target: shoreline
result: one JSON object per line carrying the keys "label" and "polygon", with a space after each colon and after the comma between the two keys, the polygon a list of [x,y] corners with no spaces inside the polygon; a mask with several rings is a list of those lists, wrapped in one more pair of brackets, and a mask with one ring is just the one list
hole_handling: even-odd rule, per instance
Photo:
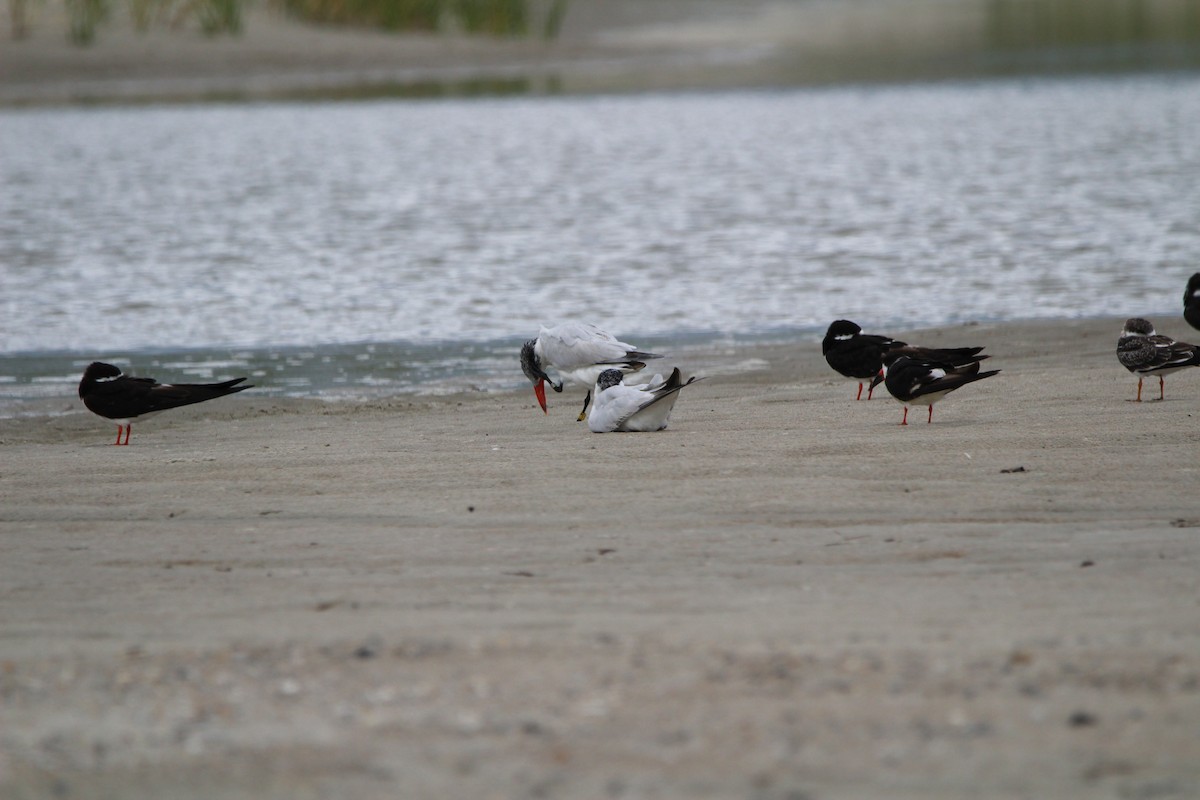
{"label": "shoreline", "polygon": [[[1000,375],[958,391],[936,406],[933,424],[898,425],[902,407],[884,394],[856,404],[853,385],[829,370],[813,342],[723,350],[679,365],[708,379],[686,390],[665,433],[593,435],[573,420],[582,393],[555,395],[543,416],[529,391],[433,398],[397,397],[342,407],[239,396],[168,413],[134,430],[130,448],[111,448],[111,424],[87,415],[0,421],[4,596],[0,782],[9,797],[35,797],[62,786],[70,797],[543,796],[984,797],[1187,797],[1200,778],[1200,625],[1193,588],[1200,557],[1200,511],[1193,499],[1200,371],[1167,376],[1165,402],[1132,403],[1136,382],[1114,358],[1119,318],[1068,322],[977,324],[891,334],[932,346],[984,345]],[[1162,319],[1159,329],[1185,339],[1186,323]]]}
{"label": "shoreline", "polygon": [[605,0],[596,3],[577,0],[570,5],[561,34],[552,40],[404,34],[302,24],[279,13],[252,8],[242,35],[206,39],[196,30],[136,32],[124,14],[116,15],[90,47],[77,47],[66,42],[66,13],[59,5],[37,6],[29,39],[13,40],[5,18],[0,24],[0,108],[52,106],[233,101],[404,98],[517,94],[563,94],[730,89],[1117,72],[1194,71],[1200,68],[1200,29],[1179,40],[1177,9],[1152,12],[1131,40],[1111,50],[996,40],[994,10],[981,0],[874,0],[852,3],[787,0]]}
{"label": "shoreline", "polygon": [[[75,397],[78,375],[91,360],[113,361],[132,375],[151,375],[165,382],[210,381],[241,374],[257,384],[255,396],[262,400],[346,404],[386,402],[396,398],[422,401],[464,396],[494,396],[524,389],[525,381],[517,369],[501,380],[495,370],[505,370],[504,354],[518,352],[523,336],[456,343],[438,339],[420,344],[411,340],[338,342],[322,344],[226,344],[187,348],[167,347],[92,350],[58,349],[0,353],[0,382],[0,411],[0,420],[86,413]],[[396,368],[411,370],[427,361],[421,357],[422,348],[452,348],[459,344],[472,350],[485,347],[472,364],[425,377],[422,381],[391,384],[377,380],[376,372],[387,372],[387,365],[372,371],[367,383],[357,383],[351,378],[295,389],[294,379],[310,366],[307,362],[290,365],[287,372],[268,374],[286,354],[289,360],[302,352],[311,360],[335,351],[341,358],[352,359],[360,350],[383,362],[395,362]],[[667,350],[680,363],[748,350],[771,351],[801,347],[818,348],[825,328],[774,328],[750,333],[690,331],[678,337],[638,332],[627,334],[652,350]],[[1055,318],[985,319],[941,325],[914,325],[911,331],[966,329],[976,326],[1048,326],[1098,323],[1111,320],[1119,329],[1121,320],[1104,316]],[[1190,331],[1185,322],[1173,327],[1174,308],[1145,313],[1147,317],[1166,321],[1164,331],[1187,341]],[[210,365],[213,360],[221,364],[219,371]]]}

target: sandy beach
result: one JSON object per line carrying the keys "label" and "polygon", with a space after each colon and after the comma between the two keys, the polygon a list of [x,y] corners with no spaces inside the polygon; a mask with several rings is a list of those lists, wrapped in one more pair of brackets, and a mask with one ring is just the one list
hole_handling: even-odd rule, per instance
{"label": "sandy beach", "polygon": [[[538,411],[531,391],[329,405],[240,395],[136,424],[130,448],[111,447],[115,426],[81,411],[0,422],[3,614],[0,618],[0,785],[6,798],[314,797],[1187,798],[1200,797],[1200,504],[1195,497],[1199,371],[1167,377],[1165,402],[1132,403],[1137,382],[1115,362],[1118,319],[888,331],[928,345],[985,345],[1001,375],[958,391],[936,407],[933,423],[900,427],[901,407],[884,393],[861,403],[810,342],[689,354],[684,370],[709,377],[685,392],[665,433],[592,435],[574,419],[581,393],[552,395],[549,416]],[[1160,331],[1188,339],[1183,320],[1157,320]]]}
{"label": "sandy beach", "polygon": [[[52,404],[56,413],[0,421],[0,796],[7,798],[288,798],[751,798],[758,800],[1025,798],[1200,799],[1200,501],[1196,497],[1200,369],[1167,377],[1165,401],[1133,403],[1137,383],[1114,358],[1120,319],[993,324],[888,333],[927,345],[985,345],[1000,376],[966,387],[901,428],[901,407],[881,390],[868,403],[826,366],[816,341],[687,351],[672,363],[707,379],[686,390],[665,433],[592,435],[575,419],[583,391],[554,395],[544,416],[529,390],[330,403],[245,393],[135,424],[130,448],[112,448],[116,426],[86,413],[73,395]],[[576,0],[559,40],[485,40],[318,29],[255,10],[242,37],[210,40],[190,30],[139,35],[118,19],[89,49],[66,43],[57,3],[36,4],[31,38],[14,43],[0,24],[0,105],[240,100],[480,91],[582,92],[721,87],[963,74],[984,3],[946,0],[844,4],[729,0]],[[1154,320],[1161,332],[1195,342],[1200,336],[1179,318]]]}

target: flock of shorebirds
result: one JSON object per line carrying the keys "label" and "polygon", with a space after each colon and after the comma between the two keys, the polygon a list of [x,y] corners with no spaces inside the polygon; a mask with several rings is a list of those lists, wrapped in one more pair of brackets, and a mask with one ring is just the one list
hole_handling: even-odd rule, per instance
{"label": "flock of shorebirds", "polygon": [[[665,430],[680,391],[700,379],[692,376],[685,382],[677,366],[666,379],[658,373],[644,383],[625,384],[625,376],[643,371],[647,362],[664,356],[638,349],[591,324],[572,322],[540,329],[537,337],[524,343],[519,354],[522,371],[532,383],[539,406],[548,413],[545,384],[562,393],[565,380],[580,384],[588,389],[578,420],[586,420],[592,432]],[[915,346],[886,336],[863,333],[860,326],[849,320],[834,320],[822,341],[822,352],[831,368],[858,384],[857,401],[866,383],[868,400],[879,383],[905,408],[901,424],[906,426],[909,405],[928,406],[927,422],[932,422],[933,404],[964,385],[999,374],[1000,370],[980,371],[984,347],[934,348]],[[250,388],[242,377],[211,384],[161,384],[151,378],[126,376],[114,365],[94,362],[87,367],[79,385],[79,396],[91,412],[118,423],[117,445],[128,445],[132,423],[169,409],[214,399]],[[1200,347],[1157,334],[1151,322],[1141,318],[1129,318],[1117,343],[1117,359],[1139,379],[1136,401],[1140,402],[1144,378],[1157,376],[1160,383],[1160,401],[1164,398],[1164,376],[1200,364]],[[1200,271],[1190,278],[1184,294],[1184,319],[1200,330]],[[549,376],[548,369],[559,374],[557,383]]]}

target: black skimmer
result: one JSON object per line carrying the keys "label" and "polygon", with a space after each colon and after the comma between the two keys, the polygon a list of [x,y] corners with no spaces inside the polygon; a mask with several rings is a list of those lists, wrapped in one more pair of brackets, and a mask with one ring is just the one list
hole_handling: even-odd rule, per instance
{"label": "black skimmer", "polygon": [[886,388],[893,397],[904,405],[904,414],[901,425],[907,425],[908,406],[913,404],[929,406],[927,422],[931,424],[933,404],[961,386],[998,374],[1001,370],[980,371],[979,361],[975,361],[960,365],[943,362],[917,360],[899,353],[890,353],[884,355],[882,371]]}
{"label": "black skimmer", "polygon": [[119,431],[115,445],[128,445],[132,422],[143,420],[162,411],[209,400],[253,387],[239,384],[247,378],[238,378],[223,382],[210,384],[161,384],[151,378],[140,378],[123,375],[118,367],[103,362],[93,362],[86,368],[77,392],[87,408],[97,415],[117,422]]}
{"label": "black skimmer", "polygon": [[1186,287],[1183,299],[1184,309],[1183,315],[1185,319],[1193,328],[1200,329],[1200,271],[1191,276]]}
{"label": "black skimmer", "polygon": [[623,373],[617,369],[609,369],[600,373],[595,386],[593,407],[587,419],[591,432],[600,433],[617,431],[628,432],[660,431],[666,428],[672,411],[681,389],[701,379],[693,376],[686,382],[682,381],[680,370],[677,366],[666,380],[657,374],[649,383],[637,385],[623,385]]}
{"label": "black skimmer", "polygon": [[984,347],[953,348],[945,349],[918,347],[886,336],[862,333],[861,327],[852,321],[843,319],[832,322],[822,342],[822,352],[830,366],[844,376],[858,382],[858,393],[855,400],[860,400],[864,381],[869,381],[868,400],[872,397],[873,390],[881,380],[882,359],[885,353],[900,351],[914,360],[944,362],[957,367],[986,359],[987,355],[978,355]]}
{"label": "black skimmer", "polygon": [[[883,353],[892,347],[906,344],[886,336],[862,333],[861,327],[852,321],[842,319],[831,323],[822,342],[822,352],[827,362],[834,370],[859,384],[856,400],[860,400],[864,382],[874,379],[881,370]],[[870,383],[867,400],[871,399],[875,383]]]}
{"label": "black skimmer", "polygon": [[1139,377],[1136,403],[1141,401],[1142,383],[1145,376],[1156,375],[1160,382],[1160,400],[1164,399],[1164,376],[1192,366],[1200,366],[1200,350],[1197,346],[1177,341],[1164,335],[1158,335],[1150,322],[1141,318],[1131,318],[1126,321],[1117,345],[1117,357],[1121,364]]}
{"label": "black skimmer", "polygon": [[622,342],[594,325],[585,323],[565,323],[548,328],[542,325],[537,338],[523,343],[520,358],[523,372],[533,384],[536,397],[544,413],[548,413],[544,385],[547,381],[556,392],[563,391],[563,380],[556,384],[545,371],[552,368],[563,378],[587,386],[588,392],[578,420],[584,420],[592,394],[591,389],[602,371],[614,368],[626,373],[638,372],[645,367],[644,360],[655,359],[664,356],[638,350],[635,346]]}

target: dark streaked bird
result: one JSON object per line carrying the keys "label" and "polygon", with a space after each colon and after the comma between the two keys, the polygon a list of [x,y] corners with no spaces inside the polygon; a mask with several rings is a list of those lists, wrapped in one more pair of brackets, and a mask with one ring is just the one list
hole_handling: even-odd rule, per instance
{"label": "dark streaked bird", "polygon": [[644,360],[655,359],[664,356],[638,350],[635,346],[622,342],[593,324],[570,322],[550,327],[541,326],[537,338],[524,342],[520,357],[522,370],[534,386],[535,395],[544,413],[548,413],[544,385],[547,381],[557,393],[563,390],[562,379],[556,384],[545,371],[552,368],[557,371],[561,377],[586,386],[588,390],[579,419],[584,419],[592,396],[592,388],[601,372],[611,368],[626,373],[638,372],[645,367]]}
{"label": "dark streaked bird", "polygon": [[978,361],[958,365],[942,362],[917,360],[902,354],[892,353],[884,356],[883,372],[885,385],[890,394],[904,405],[904,414],[901,425],[907,425],[908,405],[927,405],[929,409],[927,422],[931,424],[933,404],[951,392],[969,383],[999,374],[1000,370],[981,371]]}
{"label": "dark streaked bird", "polygon": [[979,355],[984,347],[948,348],[929,348],[911,345],[887,336],[862,333],[861,327],[852,321],[843,319],[832,322],[822,342],[822,352],[830,366],[844,376],[858,382],[858,393],[855,400],[860,400],[864,381],[870,381],[867,400],[871,400],[873,389],[883,380],[880,376],[885,353],[899,352],[917,361],[936,361],[958,367],[986,359],[987,355]]}
{"label": "dark streaked bird", "polygon": [[254,387],[247,385],[238,385],[247,378],[237,378],[218,383],[206,384],[160,384],[155,379],[125,376],[117,366],[101,362],[93,362],[86,368],[77,392],[87,408],[97,415],[118,422],[117,445],[128,445],[133,421],[141,421],[162,411],[213,399]]}
{"label": "dark streaked bird", "polygon": [[1191,276],[1186,287],[1183,299],[1184,310],[1183,315],[1185,319],[1193,328],[1200,329],[1200,271]]}
{"label": "dark streaked bird", "polygon": [[1121,364],[1138,376],[1138,388],[1136,402],[1140,402],[1144,376],[1157,376],[1160,382],[1160,400],[1164,399],[1164,376],[1192,366],[1200,366],[1200,348],[1157,333],[1150,322],[1141,318],[1131,318],[1126,321],[1117,345],[1117,357]]}
{"label": "dark streaked bird", "polygon": [[659,374],[646,384],[634,385],[623,385],[623,374],[618,369],[609,369],[600,373],[595,386],[593,407],[588,416],[588,425],[591,432],[600,433],[617,431],[628,432],[640,432],[659,431],[666,428],[672,411],[681,389],[701,379],[694,376],[686,382],[682,381],[680,369],[676,367],[665,381]]}

